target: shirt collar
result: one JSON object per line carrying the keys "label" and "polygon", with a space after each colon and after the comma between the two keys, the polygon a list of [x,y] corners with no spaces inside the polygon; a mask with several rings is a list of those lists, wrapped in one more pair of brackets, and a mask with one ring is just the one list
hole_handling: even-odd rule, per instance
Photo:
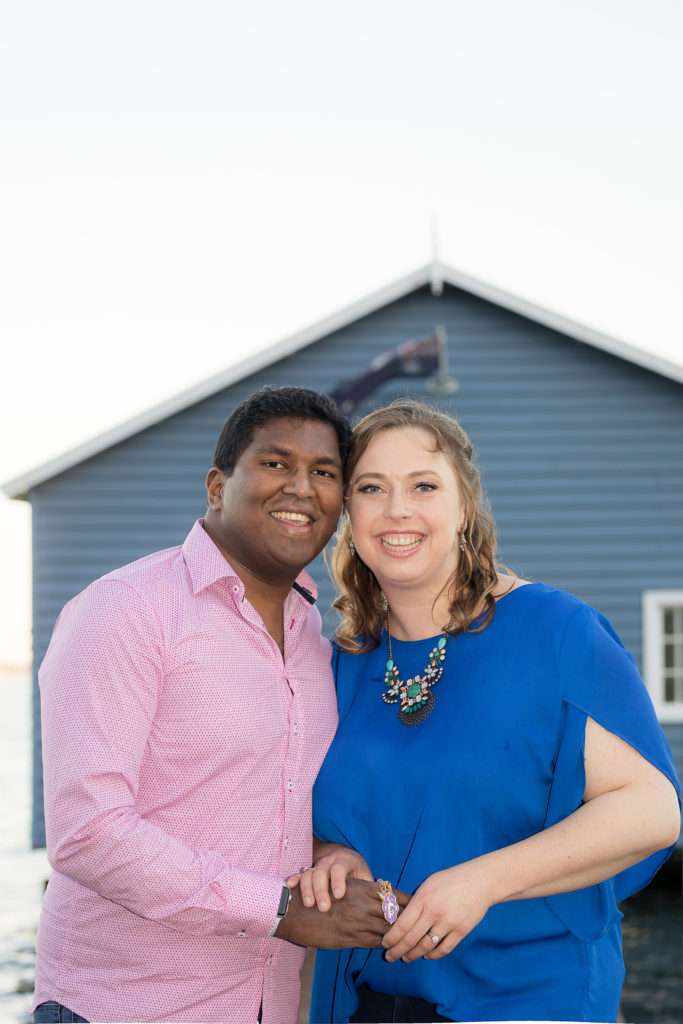
{"label": "shirt collar", "polygon": [[[203,528],[204,519],[199,519],[195,523],[182,546],[183,555],[191,579],[193,593],[196,594],[221,579],[235,580],[243,590],[242,581],[222,553]],[[304,570],[298,575],[293,589],[309,604],[313,604],[318,597],[318,588],[308,573]]]}

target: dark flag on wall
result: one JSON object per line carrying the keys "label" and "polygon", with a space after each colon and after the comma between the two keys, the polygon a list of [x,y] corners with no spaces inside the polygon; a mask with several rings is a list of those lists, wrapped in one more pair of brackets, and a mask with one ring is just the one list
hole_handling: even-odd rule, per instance
{"label": "dark flag on wall", "polygon": [[447,376],[446,353],[446,337],[444,327],[438,326],[432,335],[422,339],[406,342],[374,359],[363,373],[352,379],[343,382],[328,393],[347,417],[352,414],[358,404],[388,380],[406,377],[427,377],[436,373],[434,390],[451,393],[457,388],[455,381]]}

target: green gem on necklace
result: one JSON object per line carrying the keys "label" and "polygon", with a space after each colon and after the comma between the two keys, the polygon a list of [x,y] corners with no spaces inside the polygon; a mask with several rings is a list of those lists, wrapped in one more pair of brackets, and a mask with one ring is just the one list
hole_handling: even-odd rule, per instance
{"label": "green gem on necklace", "polygon": [[386,664],[385,679],[386,690],[382,695],[383,701],[391,705],[400,700],[399,720],[403,725],[412,726],[422,723],[430,714],[434,705],[434,697],[431,689],[440,679],[443,674],[446,655],[447,637],[453,623],[452,618],[430,654],[423,675],[410,678],[405,682],[401,681],[399,670],[394,661],[391,646],[390,614],[388,606],[386,623],[389,651],[389,657]]}

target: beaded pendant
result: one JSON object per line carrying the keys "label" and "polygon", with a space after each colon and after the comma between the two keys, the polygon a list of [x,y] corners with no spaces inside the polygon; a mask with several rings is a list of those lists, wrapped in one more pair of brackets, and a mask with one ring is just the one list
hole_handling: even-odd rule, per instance
{"label": "beaded pendant", "polygon": [[385,682],[387,689],[382,695],[384,701],[388,704],[393,704],[400,700],[399,721],[406,726],[413,726],[425,721],[430,714],[434,705],[434,698],[431,688],[442,678],[445,662],[447,637],[444,633],[430,653],[423,675],[417,675],[405,681],[401,681],[399,670],[393,659],[391,651],[391,636],[389,631],[389,658],[386,663]]}

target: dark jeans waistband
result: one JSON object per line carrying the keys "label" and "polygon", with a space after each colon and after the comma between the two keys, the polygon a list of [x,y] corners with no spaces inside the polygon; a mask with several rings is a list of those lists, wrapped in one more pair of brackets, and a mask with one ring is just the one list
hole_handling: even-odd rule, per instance
{"label": "dark jeans waistband", "polygon": [[391,996],[375,992],[363,983],[358,987],[359,1003],[358,1009],[350,1019],[351,1024],[433,1024],[433,1022],[451,1022],[452,1018],[444,1017],[437,1012],[436,1005],[417,997],[403,996]]}
{"label": "dark jeans waistband", "polygon": [[34,1011],[33,1019],[35,1024],[88,1024],[87,1020],[70,1009],[55,1001],[51,1000],[39,1004]]}

